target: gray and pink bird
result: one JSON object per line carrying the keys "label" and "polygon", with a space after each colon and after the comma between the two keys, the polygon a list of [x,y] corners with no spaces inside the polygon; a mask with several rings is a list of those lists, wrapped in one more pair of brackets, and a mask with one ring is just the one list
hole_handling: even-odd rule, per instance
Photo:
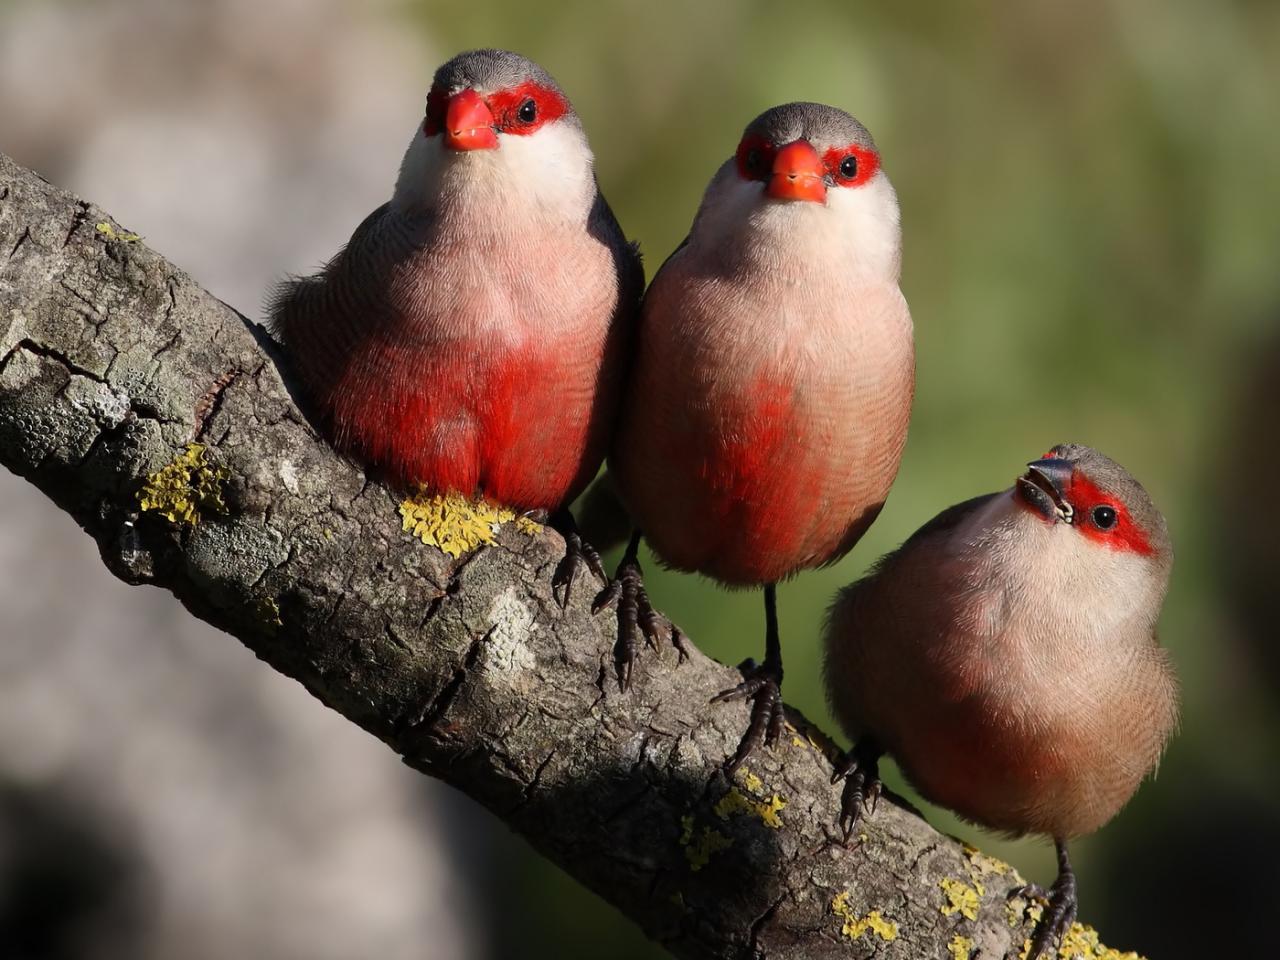
{"label": "gray and pink bird", "polygon": [[1046,834],[1056,841],[1060,871],[1029,955],[1034,958],[1056,941],[1075,917],[1075,880],[1067,854],[1067,840],[1098,830],[1117,813],[1155,767],[1178,719],[1177,678],[1155,634],[1173,559],[1166,522],[1141,485],[1118,464],[1089,447],[1063,443],[1032,463],[1011,489],[965,501],[940,513],[859,581],[841,592],[830,610],[824,641],[826,687],[834,713],[857,744],[836,776],[846,778],[842,818],[846,834],[879,793],[878,758],[887,752],[924,797],[986,827],[1012,834]]}
{"label": "gray and pink bird", "polygon": [[[879,514],[899,468],[915,389],[912,320],[898,284],[902,244],[897,199],[868,130],[844,111],[812,102],[775,106],[752,121],[707,188],[687,238],[663,265],[644,297],[641,264],[600,193],[586,136],[565,94],[545,70],[517,54],[485,49],[457,56],[438,69],[390,201],[372,213],[319,274],[285,284],[271,313],[311,410],[336,446],[402,487],[490,499],[521,510],[547,512],[566,535],[567,554],[553,578],[565,601],[584,563],[607,582],[595,605],[618,607],[617,674],[623,689],[631,684],[640,634],[654,644],[665,627],[684,654],[683,638],[648,602],[637,556],[642,535],[665,565],[735,587],[764,587],[766,657],[716,700],[751,699],[750,721],[729,770],[779,733],[783,719],[776,584],[845,556]],[[891,754],[924,796],[986,827],[1055,837],[1062,867],[1030,955],[1046,949],[1074,917],[1074,883],[1064,843],[1109,821],[1154,766],[1176,719],[1176,681],[1154,634],[1172,557],[1164,522],[1141,487],[1118,465],[1088,448],[1066,444],[1035,463],[1012,489],[945,510],[835,601],[825,635],[827,688],[837,717],[858,743],[843,766],[845,835],[879,794],[878,758]],[[612,584],[566,508],[596,474],[607,452],[613,484],[636,527]]]}
{"label": "gray and pink bird", "polygon": [[523,57],[502,50],[483,50],[459,55],[439,68],[427,98],[426,114],[410,141],[391,200],[373,212],[319,274],[285,284],[272,306],[272,326],[287,348],[311,407],[338,449],[370,464],[398,485],[486,498],[521,510],[544,510],[566,522],[571,555],[557,577],[567,591],[577,564],[577,538],[565,508],[594,477],[606,453],[625,377],[628,346],[644,282],[637,250],[626,241],[598,187],[586,134],[567,97],[547,72]]}
{"label": "gray and pink bird", "polygon": [[[609,466],[623,501],[660,560],[676,569],[701,573],[729,586],[763,586],[766,597],[765,659],[719,699],[752,698],[751,726],[728,766],[736,769],[762,740],[775,741],[782,724],[782,662],[776,615],[776,584],[801,571],[832,563],[850,550],[880,511],[897,471],[906,437],[914,384],[912,322],[898,285],[901,251],[898,202],[868,130],[843,111],[816,103],[793,103],[767,110],[748,125],[735,152],[712,178],[686,240],[658,271],[644,300],[638,347]],[[608,598],[651,631],[655,624],[639,582],[636,533]],[[620,658],[624,681],[630,674],[636,638],[623,624]]]}

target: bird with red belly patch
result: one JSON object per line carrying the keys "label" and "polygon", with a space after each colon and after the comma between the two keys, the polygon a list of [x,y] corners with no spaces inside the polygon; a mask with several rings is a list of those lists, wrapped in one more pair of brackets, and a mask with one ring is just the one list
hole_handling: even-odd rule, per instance
{"label": "bird with red belly patch", "polygon": [[458,55],[437,69],[421,121],[403,159],[393,197],[359,225],[347,246],[316,275],[285,283],[271,307],[272,327],[288,350],[308,401],[337,448],[375,467],[397,485],[485,498],[523,510],[546,510],[565,532],[570,550],[555,576],[566,601],[574,574],[584,560],[606,581],[593,550],[579,540],[566,505],[589,483],[603,459],[616,418],[626,353],[643,287],[642,266],[598,189],[588,139],[568,100],[551,76],[531,61],[507,51],[481,50]]}
{"label": "bird with red belly patch", "polygon": [[799,571],[831,563],[849,551],[880,511],[897,471],[906,436],[914,385],[912,323],[900,287],[899,204],[868,130],[840,109],[814,103],[791,103],[767,110],[747,126],[735,155],[722,165],[709,184],[687,239],[660,269],[644,299],[637,354],[609,464],[617,489],[638,528],[612,585],[596,604],[617,603],[621,628],[617,656],[620,684],[628,684],[636,651],[636,625],[651,644],[661,625],[643,590],[636,554],[642,532],[661,561],[677,570],[700,572],[728,586],[764,586],[766,617],[766,658],[718,700],[752,699],[751,723],[728,767],[735,770],[760,742],[774,743],[782,726],[782,667],[774,585]]}
{"label": "bird with red belly patch", "polygon": [[1177,721],[1177,680],[1155,633],[1173,559],[1165,521],[1141,485],[1114,461],[1083,445],[1063,444],[1032,463],[1011,489],[954,505],[924,526],[862,580],[840,592],[830,611],[825,636],[825,683],[835,714],[856,745],[832,779],[846,778],[841,818],[847,840],[860,813],[873,808],[879,793],[878,758],[888,752],[923,796],[976,823],[1013,834],[1044,833],[1055,839],[1060,869],[1030,952],[1032,959],[1060,939],[1075,918],[1075,880],[1067,854],[1067,839],[1095,831],[1114,816],[1155,766]]}

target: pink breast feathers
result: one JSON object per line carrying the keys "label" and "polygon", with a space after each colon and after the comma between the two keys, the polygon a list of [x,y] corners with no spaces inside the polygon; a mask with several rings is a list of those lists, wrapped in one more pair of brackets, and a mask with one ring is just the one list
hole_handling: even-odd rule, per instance
{"label": "pink breast feathers", "polygon": [[554,509],[568,500],[588,482],[602,455],[603,438],[592,428],[596,372],[554,350],[531,350],[528,344],[492,357],[463,346],[403,345],[372,342],[352,358],[327,403],[340,447],[385,471],[391,479],[405,486],[423,485],[433,491],[480,495],[513,507]]}

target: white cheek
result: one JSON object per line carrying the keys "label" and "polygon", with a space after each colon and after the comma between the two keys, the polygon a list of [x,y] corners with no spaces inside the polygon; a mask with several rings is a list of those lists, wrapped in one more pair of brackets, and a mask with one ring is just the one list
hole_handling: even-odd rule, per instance
{"label": "white cheek", "polygon": [[852,251],[856,267],[876,275],[897,278],[900,272],[901,242],[900,209],[895,192],[887,176],[881,170],[869,182],[855,187],[833,187],[828,191],[827,206],[835,215],[834,220],[845,243]]}

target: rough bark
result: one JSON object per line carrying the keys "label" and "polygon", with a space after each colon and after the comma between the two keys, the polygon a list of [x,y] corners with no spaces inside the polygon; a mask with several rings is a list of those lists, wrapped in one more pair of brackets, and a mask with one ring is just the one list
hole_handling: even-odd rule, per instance
{"label": "rough bark", "polygon": [[[720,770],[747,721],[745,705],[708,705],[738,674],[694,650],[690,663],[646,652],[630,693],[620,693],[612,680],[613,618],[590,615],[590,586],[580,586],[565,612],[552,600],[549,583],[564,542],[549,529],[533,537],[505,524],[496,543],[455,560],[403,532],[396,495],[332,452],[296,406],[273,345],[260,331],[96,209],[0,156],[0,462],[44,490],[94,538],[109,569],[125,581],[167,587],[197,616],[237,637],[269,665],[303,683],[318,699],[381,739],[414,767],[450,783],[493,811],[544,854],[625,913],[676,956],[795,958],[1001,956],[1018,954],[1031,924],[1005,906],[1015,876],[929,827],[918,814],[889,799],[862,829],[866,839],[846,849],[834,840],[839,790],[829,785],[831,744],[795,712],[784,740],[731,783]],[[140,507],[139,490],[193,442],[205,444],[210,470],[224,472],[223,510],[209,505],[198,523],[174,521]]]}

